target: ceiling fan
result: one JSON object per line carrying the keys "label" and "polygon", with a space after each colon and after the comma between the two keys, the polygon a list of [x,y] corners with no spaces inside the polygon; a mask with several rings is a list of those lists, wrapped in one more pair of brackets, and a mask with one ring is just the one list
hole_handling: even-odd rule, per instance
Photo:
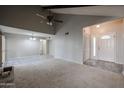
{"label": "ceiling fan", "polygon": [[[43,18],[42,19],[47,21],[47,25],[52,26],[54,26],[52,25],[56,22],[57,23],[63,23],[63,21],[61,20],[55,19],[55,17],[49,10],[49,14],[46,16],[42,15],[38,13],[36,13],[36,16]],[[42,23],[43,23],[43,21],[39,22]]]}

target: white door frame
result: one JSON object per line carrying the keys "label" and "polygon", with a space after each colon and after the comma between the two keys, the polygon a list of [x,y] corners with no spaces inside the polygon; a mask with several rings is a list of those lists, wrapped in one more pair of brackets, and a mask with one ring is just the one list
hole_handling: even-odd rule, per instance
{"label": "white door frame", "polygon": [[[83,62],[82,63],[87,60],[85,60],[85,52],[86,52],[85,44],[87,44],[85,43],[85,28],[82,29],[83,31],[82,30],[83,40],[82,40],[83,42],[82,42],[83,45],[82,47],[83,47]],[[89,57],[91,57],[90,53],[91,53],[91,50],[89,51]],[[91,43],[91,39],[90,39],[90,42],[89,43]],[[90,38],[91,38],[91,35]],[[90,46],[91,47],[91,45]],[[91,48],[90,48],[91,49]]]}

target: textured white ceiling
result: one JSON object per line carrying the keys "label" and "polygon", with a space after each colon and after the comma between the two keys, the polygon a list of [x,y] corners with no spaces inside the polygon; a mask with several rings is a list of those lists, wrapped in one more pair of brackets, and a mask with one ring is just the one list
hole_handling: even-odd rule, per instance
{"label": "textured white ceiling", "polygon": [[51,9],[52,12],[62,14],[69,14],[84,15],[89,15],[104,16],[116,16],[123,17],[124,15],[124,6],[109,6],[105,5],[107,6],[97,6],[83,7],[71,8],[67,8],[55,9]]}

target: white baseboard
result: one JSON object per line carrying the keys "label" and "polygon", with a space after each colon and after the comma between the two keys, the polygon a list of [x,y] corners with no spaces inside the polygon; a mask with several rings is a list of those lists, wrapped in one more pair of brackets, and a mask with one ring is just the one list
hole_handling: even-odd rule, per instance
{"label": "white baseboard", "polygon": [[61,57],[56,57],[56,56],[53,58],[58,59],[65,60],[66,61],[79,64],[83,64],[83,62],[78,61],[65,58]]}

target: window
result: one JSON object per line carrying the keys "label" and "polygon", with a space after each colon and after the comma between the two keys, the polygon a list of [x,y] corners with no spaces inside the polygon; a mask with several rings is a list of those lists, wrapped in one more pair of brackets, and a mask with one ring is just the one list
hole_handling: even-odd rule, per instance
{"label": "window", "polygon": [[96,56],[96,37],[93,37],[93,56]]}
{"label": "window", "polygon": [[110,39],[112,37],[108,35],[105,35],[100,38],[102,39]]}

